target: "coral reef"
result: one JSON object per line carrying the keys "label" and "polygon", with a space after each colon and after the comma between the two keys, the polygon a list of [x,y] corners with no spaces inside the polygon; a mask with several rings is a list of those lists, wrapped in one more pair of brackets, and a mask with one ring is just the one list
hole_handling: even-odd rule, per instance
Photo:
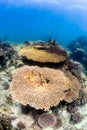
{"label": "coral reef", "polygon": [[[35,41],[37,42],[29,41],[25,41],[25,43],[20,45],[9,43],[6,41],[3,42],[1,39],[0,46],[1,50],[0,48],[1,57],[4,59],[0,61],[0,68],[3,67],[0,70],[0,130],[18,130],[22,129],[27,130],[86,130],[87,126],[87,76],[82,72],[82,68],[80,64],[77,62],[73,60],[69,60],[69,59],[65,50],[61,49],[56,41],[50,38],[49,42],[41,41]],[[22,49],[27,48],[27,47],[31,48],[35,51],[37,51],[41,53],[42,51],[50,54],[57,55],[57,57],[63,56],[66,58],[62,61],[56,62],[52,61],[52,58],[47,64],[46,59],[47,61],[46,56],[49,57],[49,55],[45,55],[45,62],[41,61],[37,61],[37,62],[32,59],[32,63],[30,59],[28,59],[27,67],[25,61],[23,64],[22,57],[17,55],[17,52]],[[43,115],[47,115],[44,119]],[[51,117],[48,115],[52,115]],[[84,49],[86,49],[85,46]],[[12,77],[13,74],[13,79]]]}
{"label": "coral reef", "polygon": [[23,57],[26,57],[27,59],[40,62],[44,63],[48,62],[47,63],[53,62],[51,63],[57,63],[65,61],[67,58],[67,56],[66,51],[58,46],[55,46],[47,44],[41,45],[42,44],[38,44],[34,45],[31,45],[23,48],[19,50],[19,55]]}
{"label": "coral reef", "polygon": [[17,54],[16,50],[14,50],[13,46],[8,43],[9,42],[3,42],[5,43],[1,42],[0,45],[0,66],[1,64],[2,68],[5,68],[14,64],[14,60],[16,60],[16,56]]}
{"label": "coral reef", "polygon": [[[25,105],[28,104],[31,106],[36,108],[37,109],[45,109],[45,110],[50,108],[50,107],[58,105],[60,101],[64,100],[68,102],[71,102],[78,98],[79,95],[80,85],[76,77],[69,75],[69,77],[65,76],[65,75],[62,71],[48,68],[42,68],[35,66],[24,66],[18,69],[17,69],[13,76],[13,79],[11,84],[10,89],[13,99]],[[23,91],[26,90],[25,92]]]}
{"label": "coral reef", "polygon": [[[75,40],[74,40],[71,42],[70,43],[68,46],[70,49],[71,47],[74,52],[76,48],[81,48],[85,49],[86,46],[87,48],[87,36],[85,35],[86,36],[82,36]],[[83,47],[83,45],[84,45],[84,46]]]}
{"label": "coral reef", "polygon": [[82,63],[82,64],[85,68],[85,72],[87,68],[86,63],[87,65],[87,36],[83,36],[81,37],[76,40],[74,40],[70,43],[69,43],[68,47],[71,52],[70,57],[71,58],[81,63]]}

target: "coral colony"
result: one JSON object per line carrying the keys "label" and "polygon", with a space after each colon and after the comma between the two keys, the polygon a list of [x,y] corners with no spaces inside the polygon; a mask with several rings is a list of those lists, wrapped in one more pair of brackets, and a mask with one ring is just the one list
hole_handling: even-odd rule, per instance
{"label": "coral colony", "polygon": [[[82,73],[82,67],[80,63],[69,58],[67,53],[64,49],[59,46],[55,40],[49,40],[49,42],[38,41],[32,44],[32,42],[28,41],[24,42],[24,44],[20,45],[11,45],[8,42],[6,47],[1,41],[0,46],[0,53],[1,77],[0,75],[1,81],[1,87],[0,85],[1,93],[0,92],[2,98],[3,97],[0,101],[1,108],[0,109],[0,130],[22,130],[20,129],[29,130],[44,130],[48,128],[54,130],[59,130],[57,129],[63,130],[64,129],[70,130],[69,127],[70,127],[74,130],[78,130],[74,128],[77,123],[81,123],[81,122],[83,118],[79,110],[80,108],[81,103],[86,104],[87,99],[85,95],[86,95],[86,86],[84,90],[85,82],[83,82],[83,81],[81,73]],[[3,64],[4,66],[4,72],[3,69]],[[6,57],[7,53],[9,55]],[[73,123],[73,128],[71,127],[72,125]],[[85,76],[84,79],[85,81]],[[63,125],[66,124],[68,125]]]}

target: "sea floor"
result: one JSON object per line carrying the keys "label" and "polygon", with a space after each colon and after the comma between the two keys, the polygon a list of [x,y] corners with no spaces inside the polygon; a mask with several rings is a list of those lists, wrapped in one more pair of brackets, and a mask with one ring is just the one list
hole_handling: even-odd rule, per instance
{"label": "sea floor", "polygon": [[[16,54],[15,56],[13,55],[9,61],[7,59],[6,64],[8,65],[4,66],[6,67],[0,66],[0,130],[36,130],[87,130],[87,103],[84,103],[80,105],[75,105],[76,112],[69,111],[67,110],[68,106],[67,104],[61,104],[58,106],[53,109],[55,110],[49,110],[49,112],[54,113],[60,118],[61,122],[61,124],[57,124],[57,126],[56,127],[48,128],[43,129],[41,128],[36,124],[35,123],[35,119],[32,111],[33,111],[32,109],[28,110],[30,108],[22,106],[21,104],[17,103],[16,102],[12,100],[9,89],[10,84],[12,80],[12,75],[15,71],[18,68],[24,64],[21,60],[21,58]],[[83,84],[83,88],[86,93],[87,93],[87,77],[84,72],[83,74],[82,72],[82,76],[84,80]],[[12,45],[12,47],[16,53],[17,52],[23,45]],[[75,118],[73,117],[76,117],[72,115],[77,114],[75,113],[80,113],[78,114],[80,115]],[[15,60],[11,61],[12,59],[13,59]],[[36,110],[35,113],[37,112]],[[72,105],[71,103],[70,105]]]}

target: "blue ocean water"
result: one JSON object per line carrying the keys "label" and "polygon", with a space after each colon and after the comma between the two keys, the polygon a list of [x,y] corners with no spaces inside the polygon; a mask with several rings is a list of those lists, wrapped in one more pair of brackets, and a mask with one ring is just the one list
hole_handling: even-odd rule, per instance
{"label": "blue ocean water", "polygon": [[42,5],[33,3],[28,6],[16,6],[7,4],[3,3],[5,4],[0,4],[0,35],[7,36],[9,40],[14,41],[20,42],[26,40],[47,40],[50,38],[52,38],[56,40],[60,43],[62,44],[66,44],[75,39],[83,35],[86,35],[87,33],[87,15],[86,11],[82,8],[78,8],[78,5],[75,9],[75,7],[69,8],[60,7],[57,5],[44,4]]}

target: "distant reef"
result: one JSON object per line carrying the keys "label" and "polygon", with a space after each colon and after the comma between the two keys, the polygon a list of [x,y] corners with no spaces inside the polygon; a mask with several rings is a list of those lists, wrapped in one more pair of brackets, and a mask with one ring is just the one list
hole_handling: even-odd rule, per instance
{"label": "distant reef", "polygon": [[79,38],[75,40],[74,40],[68,44],[68,48],[70,52],[70,58],[72,58],[72,59],[77,61],[80,62],[84,67],[86,73],[87,71],[86,72],[87,68],[87,36],[83,36]]}

